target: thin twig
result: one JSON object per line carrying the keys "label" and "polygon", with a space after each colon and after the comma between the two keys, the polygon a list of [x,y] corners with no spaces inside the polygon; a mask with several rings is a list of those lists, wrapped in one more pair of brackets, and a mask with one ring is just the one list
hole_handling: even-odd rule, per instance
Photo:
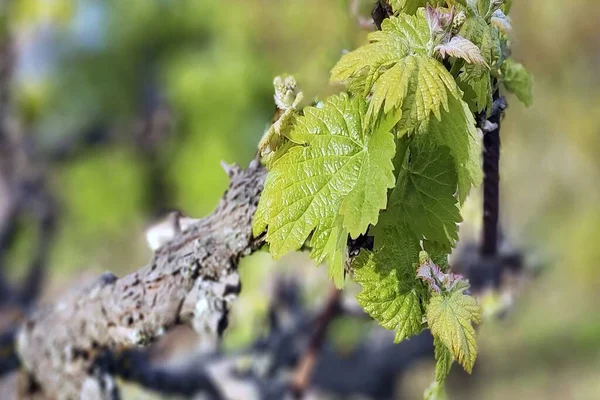
{"label": "thin twig", "polygon": [[295,398],[301,398],[309,385],[311,376],[320,351],[322,349],[326,336],[328,328],[333,319],[341,313],[341,306],[340,301],[342,292],[332,287],[327,301],[317,319],[316,325],[305,352],[300,361],[293,377],[291,390]]}

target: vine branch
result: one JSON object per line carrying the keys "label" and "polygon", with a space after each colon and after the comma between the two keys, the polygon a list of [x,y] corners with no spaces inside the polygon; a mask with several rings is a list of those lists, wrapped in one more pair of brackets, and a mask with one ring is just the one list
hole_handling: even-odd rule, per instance
{"label": "vine branch", "polygon": [[32,374],[43,389],[45,395],[63,398],[112,399],[116,396],[114,379],[108,371],[98,367],[95,360],[106,350],[116,351],[146,345],[177,324],[190,323],[197,332],[213,337],[220,335],[227,325],[229,307],[241,289],[237,267],[239,259],[258,249],[263,243],[262,238],[252,238],[252,220],[262,189],[266,170],[255,160],[245,171],[236,166],[229,167],[230,185],[215,211],[207,217],[198,220],[186,230],[182,230],[170,241],[158,249],[149,264],[139,270],[119,279],[111,273],[105,273],[98,281],[86,288],[69,293],[49,308],[38,310],[24,325],[18,334],[17,350],[24,367]]}
{"label": "vine branch", "polygon": [[483,138],[483,172],[484,176],[483,185],[483,224],[481,250],[482,256],[489,257],[494,257],[498,254],[499,216],[499,185],[500,181],[499,170],[501,141],[500,136],[501,117],[506,107],[505,99],[499,95],[499,91],[495,90],[493,97],[493,104],[491,114],[489,118],[480,118],[480,127],[484,133]]}
{"label": "vine branch", "polygon": [[340,301],[341,299],[341,292],[335,288],[332,288],[326,303],[316,319],[316,325],[312,334],[305,352],[300,361],[293,379],[292,386],[292,393],[296,399],[302,398],[304,393],[309,385],[312,373],[317,359],[325,341],[329,325],[337,316],[342,310]]}

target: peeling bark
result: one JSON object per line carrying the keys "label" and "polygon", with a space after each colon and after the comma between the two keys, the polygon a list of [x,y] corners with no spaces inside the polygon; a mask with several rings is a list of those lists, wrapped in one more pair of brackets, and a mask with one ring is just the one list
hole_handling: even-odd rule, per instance
{"label": "peeling bark", "polygon": [[266,172],[255,160],[247,170],[234,166],[229,168],[230,184],[215,211],[177,234],[173,239],[157,249],[148,265],[121,278],[107,272],[87,288],[70,292],[51,306],[38,311],[24,324],[18,335],[17,350],[23,365],[45,396],[62,399],[110,399],[119,397],[113,377],[96,363],[97,357],[106,349],[117,351],[146,345],[177,324],[190,323],[195,330],[213,337],[219,336],[227,324],[227,314],[240,289],[240,281],[237,269],[240,258],[253,252],[264,243],[263,238],[252,238],[252,218],[259,200]]}

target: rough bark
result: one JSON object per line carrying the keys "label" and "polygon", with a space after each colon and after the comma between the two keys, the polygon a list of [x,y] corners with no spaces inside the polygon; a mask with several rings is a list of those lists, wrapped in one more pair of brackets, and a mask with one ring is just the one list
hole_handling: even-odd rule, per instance
{"label": "rough bark", "polygon": [[113,377],[95,361],[106,348],[113,351],[141,346],[149,343],[176,324],[190,323],[196,331],[213,336],[219,335],[227,325],[227,316],[231,303],[239,293],[240,283],[237,267],[240,258],[254,252],[263,242],[262,238],[252,238],[251,222],[263,187],[265,169],[254,160],[246,171],[236,166],[227,168],[231,184],[214,212],[183,230],[177,228],[175,237],[157,250],[148,264],[139,270],[121,278],[106,272],[97,282],[86,288],[68,293],[53,305],[37,312],[24,324],[18,335],[18,354],[24,366],[46,396],[62,399],[110,399],[118,396]]}

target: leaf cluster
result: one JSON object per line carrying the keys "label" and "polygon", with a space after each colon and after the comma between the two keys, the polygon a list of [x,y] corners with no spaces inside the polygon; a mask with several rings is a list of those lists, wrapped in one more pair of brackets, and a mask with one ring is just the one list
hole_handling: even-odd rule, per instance
{"label": "leaf cluster", "polygon": [[[426,395],[430,398],[442,398],[444,380],[454,359],[470,373],[477,353],[473,324],[481,321],[480,308],[474,298],[466,294],[468,283],[448,270],[447,256],[458,240],[458,225],[461,221],[460,207],[472,189],[481,183],[481,142],[473,114],[490,111],[492,95],[501,83],[527,105],[531,103],[531,79],[524,67],[509,58],[510,31],[509,6],[498,0],[390,0],[395,14],[383,21],[380,31],[370,33],[368,43],[342,56],[331,72],[331,82],[346,84],[347,91],[299,111],[292,96],[289,101],[285,130],[279,125],[269,131],[268,137],[276,156],[267,160],[269,172],[254,221],[254,234],[265,232],[271,253],[276,259],[291,251],[308,246],[316,263],[327,262],[330,275],[337,287],[342,288],[348,270],[363,288],[357,299],[366,312],[384,327],[395,331],[398,343],[429,327],[434,337],[437,365],[435,382]],[[374,236],[374,251],[364,251],[352,261],[347,253],[347,241],[368,233]]]}

